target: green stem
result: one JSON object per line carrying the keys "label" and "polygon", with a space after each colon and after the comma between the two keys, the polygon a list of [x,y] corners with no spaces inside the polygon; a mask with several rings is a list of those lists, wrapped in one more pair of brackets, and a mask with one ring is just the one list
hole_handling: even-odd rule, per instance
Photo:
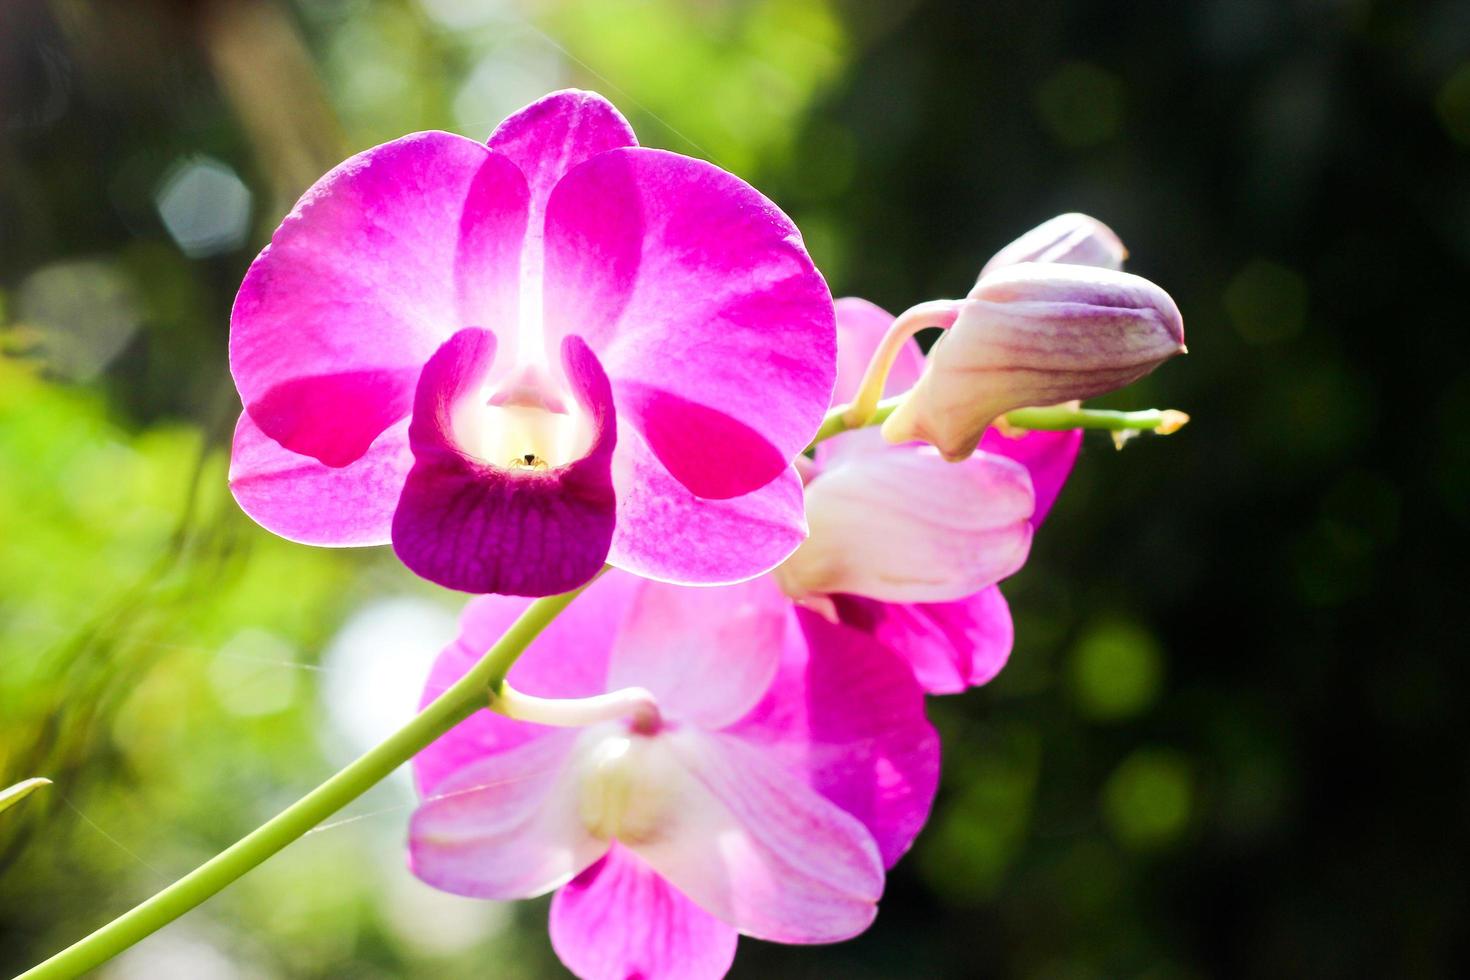
{"label": "green stem", "polygon": [[420,712],[414,719],[288,808],[215,857],[133,909],[25,973],[17,980],[57,980],[76,977],[103,963],[200,904],[347,805],[465,718],[488,705],[490,691],[498,692],[509,669],[528,645],[586,587],[534,601],[470,671]]}
{"label": "green stem", "polygon": [[[1164,436],[1176,431],[1188,421],[1188,415],[1173,409],[1159,410],[1118,411],[1078,408],[1059,405],[1013,410],[1003,416],[1004,421],[1015,429],[1046,430],[1094,429],[1110,431],[1153,431]],[[849,425],[849,405],[841,405],[829,410],[808,449],[827,439],[860,426]],[[883,399],[865,425],[881,425],[896,409],[904,395]]]}
{"label": "green stem", "polygon": [[1188,416],[1176,410],[1157,410],[1117,411],[1075,408],[1063,405],[1049,407],[1027,408],[1011,411],[1004,416],[1007,423],[1016,429],[1043,430],[1097,429],[1109,431],[1155,431],[1161,434],[1170,434],[1188,422]]}

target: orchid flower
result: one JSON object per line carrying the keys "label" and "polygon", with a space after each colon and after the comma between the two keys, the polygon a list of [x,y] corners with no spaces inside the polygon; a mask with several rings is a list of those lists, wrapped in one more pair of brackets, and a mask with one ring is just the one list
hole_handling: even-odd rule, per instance
{"label": "orchid flower", "polygon": [[[510,718],[481,711],[414,758],[422,801],[410,824],[412,871],[435,887],[470,897],[517,900],[556,890],[549,915],[552,944],[565,965],[584,978],[717,978],[729,968],[738,934],[785,943],[824,943],[852,937],[870,925],[883,888],[885,871],[906,851],[928,816],[938,777],[938,741],[923,712],[922,693],[901,661],[861,632],[794,608],[767,578],[723,588],[689,589],[644,581],[613,571],[599,579],[531,645],[512,670],[495,706]],[[490,595],[468,604],[459,639],[442,653],[427,684],[426,701],[455,682],[526,603]]]}
{"label": "orchid flower", "polygon": [[464,591],[546,596],[581,585],[606,562],[650,578],[683,583],[730,582],[760,574],[788,555],[805,535],[799,480],[789,466],[818,426],[833,383],[833,315],[830,295],[790,220],[752,187],[710,163],[638,145],[625,119],[597,94],[564,90],[511,115],[484,144],[439,131],[412,134],[355,155],[319,180],[288,215],[245,276],[231,316],[230,364],[245,407],[236,430],[230,484],[243,509],[266,528],[295,541],[330,546],[391,544],[408,568],[437,583]]}

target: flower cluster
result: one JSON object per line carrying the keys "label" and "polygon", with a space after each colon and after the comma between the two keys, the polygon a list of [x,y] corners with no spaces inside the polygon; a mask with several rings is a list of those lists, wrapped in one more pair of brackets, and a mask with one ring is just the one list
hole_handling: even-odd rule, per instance
{"label": "flower cluster", "polygon": [[[790,221],[755,189],[708,163],[637,146],[628,124],[600,96],[561,91],[513,115],[483,144],[442,133],[415,134],[354,156],[311,188],[248,272],[233,314],[230,359],[245,406],[236,434],[230,483],[243,508],[271,531],[326,546],[390,543],[408,568],[439,584],[473,593],[457,640],[439,656],[423,696],[427,705],[468,673],[537,597],[587,587],[528,648],[479,710],[414,759],[421,804],[410,822],[411,868],[428,883],[463,896],[513,900],[552,892],[550,938],[563,963],[583,978],[722,977],[741,935],[791,944],[841,941],[870,925],[890,869],[925,824],[938,782],[939,746],[923,698],[989,682],[1009,657],[1013,625],[997,583],[1018,570],[1077,457],[1081,431],[1018,431],[1006,413],[1090,397],[1128,384],[1184,348],[1181,315],[1163,289],[1120,270],[1125,250],[1108,228],[1080,214],[1057,217],[998,252],[964,299],[924,301],[895,318],[862,299],[833,300]],[[926,357],[912,336],[925,326],[946,330]]]}

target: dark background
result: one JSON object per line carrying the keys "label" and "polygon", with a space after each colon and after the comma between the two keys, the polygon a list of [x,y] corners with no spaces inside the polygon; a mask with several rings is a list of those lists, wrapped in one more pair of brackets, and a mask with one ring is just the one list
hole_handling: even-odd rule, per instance
{"label": "dark background", "polygon": [[[626,110],[646,143],[712,158],[755,182],[795,218],[838,295],[860,294],[892,309],[965,291],[992,250],[1052,214],[1079,209],[1109,222],[1132,250],[1129,268],[1166,286],[1184,312],[1190,353],[1104,405],[1181,407],[1194,419],[1179,435],[1113,447],[1092,437],[1026,569],[1007,585],[1019,633],[1011,664],[990,687],[933,704],[945,741],[945,780],[930,828],[892,876],[877,925],[856,942],[806,950],[743,942],[734,976],[1113,977],[1456,976],[1468,969],[1465,534],[1470,518],[1470,371],[1461,352],[1470,239],[1470,3],[1401,5],[1354,0],[1109,3],[574,2],[497,5],[496,21],[467,24],[455,3],[11,3],[0,6],[0,681],[0,785],[43,772],[58,786],[0,818],[0,972],[28,965],[176,876],[330,771],[317,659],[351,613],[388,595],[444,603],[380,555],[314,552],[275,541],[237,515],[222,488],[222,440],[237,407],[223,367],[229,304],[247,262],[302,188],[344,155],[415,128],[451,128],[476,136],[540,90],[571,83],[601,90]],[[305,841],[117,966],[113,976],[543,976],[554,970],[535,902],[427,946],[383,879],[342,871],[402,839],[403,801],[389,813]],[[169,228],[163,190],[203,159],[235,180],[192,185],[214,239]],[[243,663],[293,662],[246,679],[290,691],[231,709],[215,653],[238,649]],[[237,184],[249,191],[243,225],[217,227]],[[499,113],[476,123],[478,83]]]}

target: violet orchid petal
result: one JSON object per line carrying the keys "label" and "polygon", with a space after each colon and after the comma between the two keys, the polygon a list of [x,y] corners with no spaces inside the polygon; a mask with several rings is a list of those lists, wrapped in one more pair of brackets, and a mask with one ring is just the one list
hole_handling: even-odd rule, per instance
{"label": "violet orchid petal", "polygon": [[980,441],[980,450],[1012,459],[1026,467],[1030,474],[1035,495],[1035,508],[1031,520],[1033,527],[1039,528],[1055,502],[1072,470],[1081,446],[1083,433],[1080,429],[1053,432],[1047,431],[1033,431],[1012,435],[991,426]]}
{"label": "violet orchid petal", "polygon": [[707,730],[720,729],[745,715],[765,694],[780,664],[790,604],[771,580],[763,577],[740,585],[694,589],[648,582],[636,593],[627,620],[614,643],[608,677],[609,689],[640,686],[652,692],[664,713]]}
{"label": "violet orchid petal", "polygon": [[409,437],[415,458],[393,521],[393,544],[399,558],[414,572],[441,585],[475,593],[546,595],[567,591],[587,581],[602,567],[613,534],[615,503],[610,470],[617,429],[610,389],[596,358],[578,336],[568,336],[563,344],[563,363],[569,382],[594,430],[591,449],[579,459],[548,471],[514,470],[470,457],[455,444],[453,409],[463,398],[474,397],[494,358],[495,337],[487,331],[469,327],[455,335],[429,360],[420,379]]}
{"label": "violet orchid petal", "polygon": [[379,435],[364,454],[344,467],[330,467],[313,458],[292,452],[264,434],[247,413],[242,413],[235,429],[228,481],[233,496],[247,515],[273,533],[300,543],[327,546],[358,546],[388,544],[393,514],[401,488],[414,459],[408,447],[406,418]]}
{"label": "violet orchid petal", "polygon": [[829,943],[859,934],[872,922],[883,886],[883,865],[873,839],[863,824],[772,760],[760,748],[736,737],[684,728],[659,737],[657,742],[686,776],[679,783],[677,805],[669,806],[658,833],[626,844],[653,869],[696,903],[748,936],[786,943]]}
{"label": "violet orchid petal", "polygon": [[1086,265],[1119,270],[1127,256],[1127,250],[1112,229],[1096,219],[1081,213],[1067,213],[1049,219],[1019,237],[1001,249],[986,263],[981,272],[982,277],[998,269],[1026,262],[1045,262]]}
{"label": "violet orchid petal", "polygon": [[608,371],[623,419],[642,436],[667,471],[697,496],[722,500],[748,493],[776,479],[811,439],[827,406],[834,378],[834,315],[829,292],[789,219],[749,185],[709,163],[659,150],[624,148],[600,153],[568,172],[555,189],[547,206],[543,311],[548,340],[575,331],[585,337]]}
{"label": "violet orchid petal", "polygon": [[908,450],[855,456],[817,476],[806,488],[810,537],[775,573],[786,593],[794,598],[842,592],[898,602],[941,602],[962,598],[1019,570],[1030,549],[1034,500],[1028,473],[1020,464],[1000,456],[979,454],[959,463],[948,463],[931,450]]}
{"label": "violet orchid petal", "polygon": [[885,866],[891,867],[908,849],[928,817],[938,785],[940,750],[938,735],[925,717],[923,693],[904,661],[862,631],[832,622],[800,609],[790,621],[780,672],[760,704],[726,733],[752,744],[784,767],[805,773],[810,786],[863,823],[876,841]]}
{"label": "violet orchid petal", "polygon": [[246,409],[263,432],[292,451],[341,467],[362,456],[379,435],[409,412],[420,367],[454,331],[468,324],[514,323],[518,309],[519,257],[527,213],[526,183],[513,163],[473,141],[442,132],[412,134],[356,155],[329,172],[305,194],[246,273],[231,316],[230,361]]}
{"label": "violet orchid petal", "polygon": [[[618,634],[639,581],[632,576],[609,573],[599,578],[545,628],[511,668],[507,679],[517,689],[539,697],[580,698],[605,693],[612,638]],[[450,774],[487,755],[494,754],[557,731],[549,727],[511,720],[494,712],[480,710],[413,757],[413,769],[420,793],[429,793]],[[477,663],[532,602],[528,598],[492,595],[471,599],[462,614],[459,635],[435,660],[421,701],[424,706],[448,689]]]}
{"label": "violet orchid petal", "polygon": [[969,597],[946,603],[888,603],[849,594],[832,597],[841,622],[871,635],[877,642],[905,658],[920,686],[930,694],[950,694],[990,682],[1005,665],[1013,647],[1014,630],[1009,608],[998,586],[992,585]]}
{"label": "violet orchid petal", "polygon": [[561,886],[598,860],[607,850],[609,844],[588,832],[578,814],[577,732],[559,731],[473,762],[444,779],[413,813],[409,831],[410,868],[416,876],[436,888],[468,897],[495,899],[531,898]]}
{"label": "violet orchid petal", "polygon": [[801,481],[795,470],[789,467],[768,484],[744,496],[719,501],[698,497],[671,476],[636,433],[625,433],[614,458],[613,477],[617,500],[617,523],[607,561],[611,565],[649,579],[686,585],[734,582],[767,572],[785,560],[808,535]]}
{"label": "violet orchid petal", "polygon": [[733,961],[739,934],[683,895],[629,851],[616,843],[606,856],[557,892],[551,903],[549,928],[552,946],[567,968],[584,980],[718,980],[726,974]]}

